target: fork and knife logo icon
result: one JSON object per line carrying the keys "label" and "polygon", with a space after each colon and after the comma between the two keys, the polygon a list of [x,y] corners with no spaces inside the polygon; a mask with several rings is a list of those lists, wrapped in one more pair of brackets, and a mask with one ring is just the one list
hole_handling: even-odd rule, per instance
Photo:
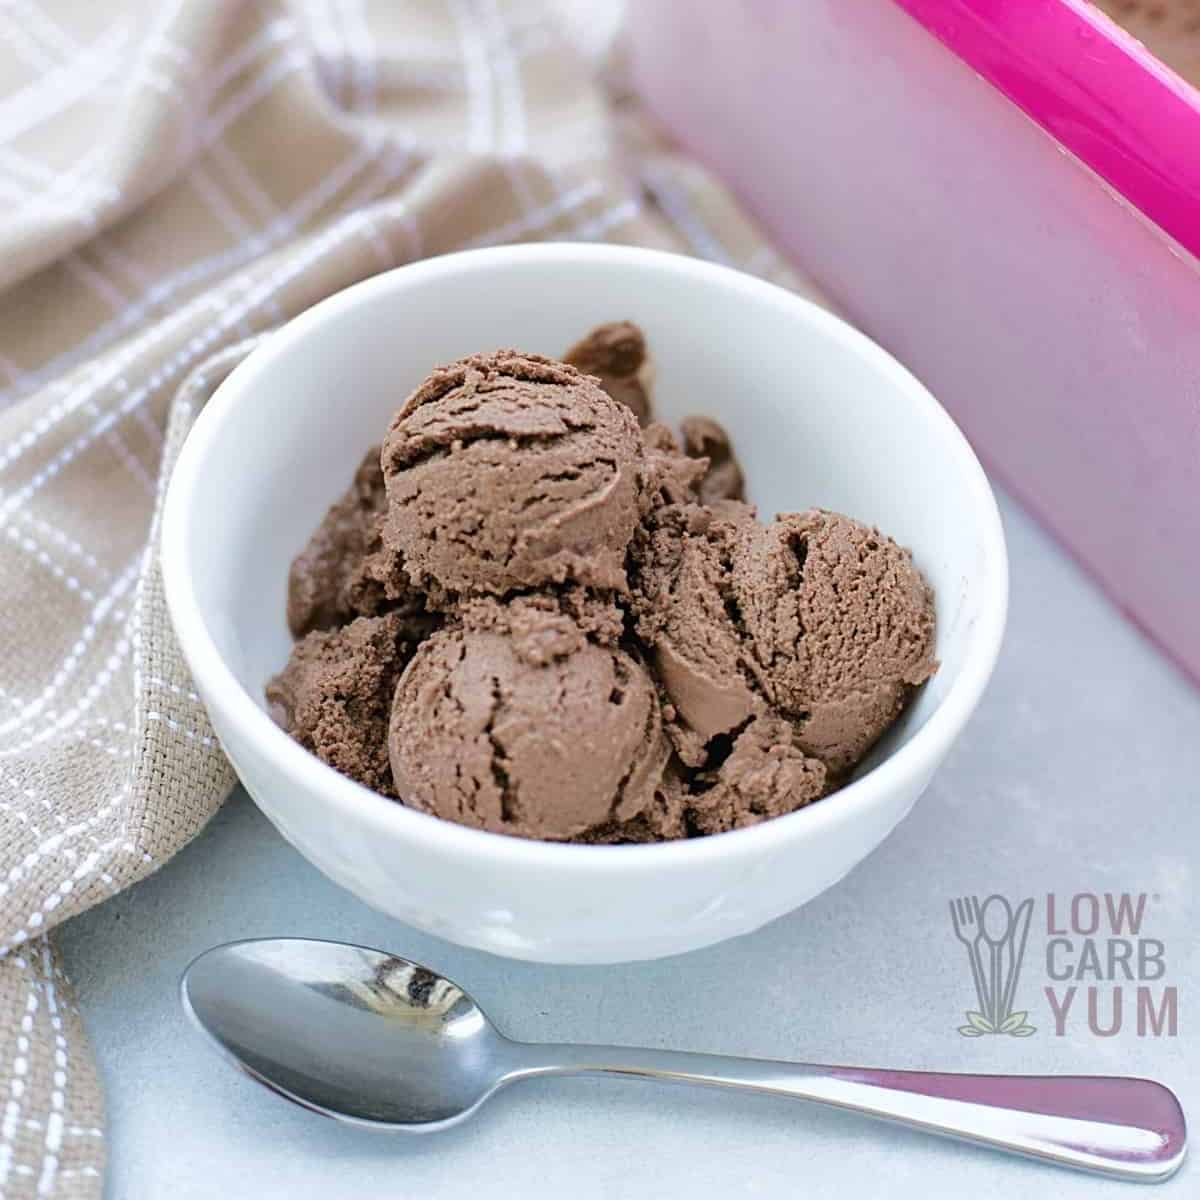
{"label": "fork and knife logo icon", "polygon": [[1037,1031],[1029,1022],[1027,1010],[1014,1011],[1013,1005],[1026,945],[1034,899],[1025,899],[1014,908],[1004,896],[993,894],[982,900],[976,895],[950,900],[950,910],[955,936],[966,948],[979,1007],[966,1012],[967,1024],[958,1026],[958,1032],[965,1037],[978,1037],[988,1034],[1026,1037]]}

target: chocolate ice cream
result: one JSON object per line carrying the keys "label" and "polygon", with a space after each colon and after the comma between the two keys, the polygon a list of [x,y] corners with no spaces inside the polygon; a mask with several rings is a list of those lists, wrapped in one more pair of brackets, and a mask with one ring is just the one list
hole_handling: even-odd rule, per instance
{"label": "chocolate ice cream", "polygon": [[933,597],[908,553],[877,531],[838,514],[815,510],[762,522],[744,498],[742,474],[726,431],[708,417],[684,420],[681,439],[650,418],[645,343],[637,327],[619,322],[594,331],[568,353],[580,368],[509,350],[477,355],[436,370],[400,408],[381,449],[371,451],[291,568],[287,618],[298,640],[287,667],[266,689],[272,713],[300,744],[352,778],[419,810],[478,829],[524,837],[598,844],[657,841],[731,831],[796,810],[838,787],[935,667]]}
{"label": "chocolate ice cream", "polygon": [[684,803],[693,832],[708,834],[743,828],[792,811],[821,797],[826,792],[827,770],[821,761],[804,753],[795,743],[792,729],[788,721],[774,716],[759,716],[750,721],[731,740],[727,737],[717,739],[713,761],[692,774],[683,776]]}
{"label": "chocolate ice cream", "polygon": [[505,351],[468,358],[434,372],[401,408],[385,440],[382,455],[389,510],[383,533],[384,545],[398,552],[415,584],[442,597],[494,594],[572,583],[603,589],[625,589],[625,553],[642,511],[645,467],[642,439],[633,415],[575,368],[532,355]]}
{"label": "chocolate ice cream", "polygon": [[396,554],[383,546],[381,533],[387,503],[378,445],[366,453],[347,492],[333,505],[291,567],[288,584],[288,622],[293,636],[300,637],[314,629],[332,629],[358,616],[375,615],[389,606],[417,613],[423,606],[423,597],[413,590]]}
{"label": "chocolate ice cream", "polygon": [[736,507],[719,516],[705,506],[684,504],[665,507],[649,519],[634,546],[636,626],[671,705],[670,732],[678,754],[689,767],[701,768],[712,739],[739,729],[752,717],[765,712],[791,721],[797,748],[821,761],[835,779],[861,758],[899,713],[912,691],[934,671],[932,594],[908,554],[878,532],[840,515],[818,511],[782,515],[766,527]]}
{"label": "chocolate ice cream", "polygon": [[266,696],[273,718],[301,744],[326,763],[369,788],[395,798],[387,747],[387,728],[397,681],[419,643],[433,628],[433,621],[392,612],[378,617],[359,617],[336,629],[311,631],[297,643],[285,669],[267,685]]}
{"label": "chocolate ice cream", "polygon": [[[672,431],[665,424],[655,421],[645,426],[643,433],[651,501],[649,507],[651,511],[666,505],[696,501],[698,494],[698,487],[708,468],[707,460],[689,457],[684,453]],[[642,531],[640,527],[635,533],[635,541]]]}
{"label": "chocolate ice cream", "polygon": [[729,436],[719,423],[709,417],[693,416],[684,419],[681,423],[684,451],[690,458],[707,460],[707,469],[698,482],[697,488],[699,500],[706,505],[723,500],[744,500],[744,480],[740,466],[733,452]]}
{"label": "chocolate ice cream", "polygon": [[550,596],[471,601],[462,609],[459,622],[433,635],[419,648],[396,691],[388,738],[393,775],[399,792],[410,806],[476,828],[555,841],[583,837],[603,826],[630,821],[645,812],[652,801],[668,755],[654,682],[641,662],[627,650],[590,635]]}
{"label": "chocolate ice cream", "polygon": [[817,510],[780,516],[771,525],[754,529],[742,541],[732,582],[735,610],[751,645],[755,679],[773,708],[795,722],[797,745],[822,760],[836,777],[854,765],[897,717],[915,688],[935,672],[933,595],[908,553],[880,532],[840,514]]}
{"label": "chocolate ice cream", "polygon": [[1194,86],[1200,86],[1200,4],[1195,0],[1092,0],[1095,4],[1156,56]]}
{"label": "chocolate ice cream", "polygon": [[717,518],[709,509],[693,502],[665,506],[649,517],[632,548],[634,599],[638,635],[650,649],[652,665],[671,705],[670,733],[676,749],[686,765],[697,769],[704,763],[710,739],[742,727],[763,705],[754,684],[743,636],[729,609],[734,561],[744,529],[756,525],[750,509],[730,519]]}
{"label": "chocolate ice cream", "polygon": [[599,326],[563,354],[563,360],[585,374],[596,378],[611,397],[631,410],[644,427],[652,417],[649,387],[651,369],[644,336],[641,330],[631,322],[623,321]]}
{"label": "chocolate ice cream", "polygon": [[597,843],[652,842],[729,831],[794,811],[826,794],[828,779],[825,765],[796,747],[790,723],[778,717],[762,716],[747,721],[734,735],[718,735],[709,745],[703,766],[690,770],[677,755],[671,756],[648,808],[629,821],[605,824],[578,839]]}

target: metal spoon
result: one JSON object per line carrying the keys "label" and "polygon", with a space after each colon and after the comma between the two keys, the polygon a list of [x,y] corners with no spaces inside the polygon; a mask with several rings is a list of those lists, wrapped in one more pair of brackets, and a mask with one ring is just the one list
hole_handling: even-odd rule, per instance
{"label": "metal spoon", "polygon": [[416,963],[378,950],[315,940],[271,939],[231,943],[211,950],[194,960],[181,981],[184,1008],[230,1059],[267,1087],[310,1110],[358,1125],[409,1131],[436,1131],[465,1119],[502,1086],[520,1079],[546,1075],[600,1073],[729,1087],[816,1101],[1029,1156],[1132,1180],[1162,1181],[1175,1172],[1184,1157],[1186,1133],[1182,1110],[1172,1091],[1147,1079],[1103,1077],[965,1075],[836,1067],[635,1048],[515,1042],[499,1033],[472,999],[457,985]]}

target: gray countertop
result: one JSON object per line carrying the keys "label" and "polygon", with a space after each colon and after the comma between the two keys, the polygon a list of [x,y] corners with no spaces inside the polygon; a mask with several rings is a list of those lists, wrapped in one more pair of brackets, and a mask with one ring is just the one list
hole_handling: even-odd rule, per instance
{"label": "gray countertop", "polygon": [[[283,1103],[229,1068],[189,1028],[177,1003],[176,978],[190,958],[214,943],[256,935],[310,935],[372,944],[427,962],[466,985],[505,1031],[531,1039],[637,1043],[772,1057],[972,1071],[1126,1073],[1157,1077],[1175,1088],[1187,1110],[1200,1112],[1200,1055],[1191,1002],[1200,994],[1200,943],[1191,935],[1200,834],[1200,695],[1106,601],[1015,504],[1003,503],[1014,577],[1010,627],[996,675],[972,724],[912,816],[859,869],[807,907],[750,936],[680,958],[616,967],[550,967],[510,962],[445,943],[376,914],[329,882],[289,848],[240,791],[198,840],[152,879],[70,923],[60,939],[105,1078],[111,1126],[109,1195],[124,1200],[321,1196],[606,1197],[727,1196],[1055,1198],[1129,1196],[1128,1185],[1061,1171],[790,1101],[605,1080],[544,1080],[512,1087],[465,1127],[413,1139],[350,1130]],[[1166,985],[1178,989],[1178,1036],[1137,1036],[1137,982],[1122,981],[1124,1027],[1109,1038],[1087,1028],[1087,988],[1096,986],[1100,1024],[1110,1020],[1113,982],[1082,979],[1061,1037],[1047,1001],[1046,896],[1053,892],[1060,914],[1075,893],[1146,893],[1142,937],[1161,940],[1166,973],[1146,986],[1157,1004]],[[993,891],[1037,900],[1018,995],[1038,1033],[1025,1038],[959,1036],[964,1010],[975,1006],[966,959],[948,924],[949,898]],[[1164,1187],[1166,1197],[1196,1194],[1196,1165]]]}

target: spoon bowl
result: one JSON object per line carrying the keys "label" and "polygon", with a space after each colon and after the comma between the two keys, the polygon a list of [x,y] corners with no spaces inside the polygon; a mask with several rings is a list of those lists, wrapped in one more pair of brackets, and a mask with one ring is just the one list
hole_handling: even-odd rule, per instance
{"label": "spoon bowl", "polygon": [[513,1047],[458,985],[409,960],[382,951],[336,943],[296,939],[232,942],[200,956],[186,971],[181,986],[183,1006],[200,1029],[239,1067],[277,1093],[312,1111],[355,1123],[404,1130],[437,1130],[468,1117],[500,1084]]}

